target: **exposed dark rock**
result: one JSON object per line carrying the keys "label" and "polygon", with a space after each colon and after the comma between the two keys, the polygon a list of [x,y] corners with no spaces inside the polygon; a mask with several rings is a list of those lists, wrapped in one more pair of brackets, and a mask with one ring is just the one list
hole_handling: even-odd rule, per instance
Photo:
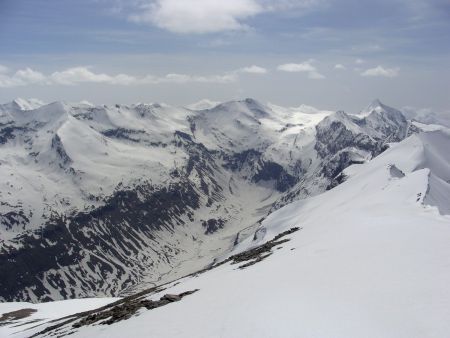
{"label": "exposed dark rock", "polygon": [[20,127],[14,126],[12,122],[8,122],[10,123],[2,124],[0,122],[0,144],[6,144],[8,141],[16,138],[16,132],[21,132],[28,131],[29,129],[25,127]]}
{"label": "exposed dark rock", "polygon": [[4,228],[9,229],[20,227],[25,230],[26,225],[29,224],[29,219],[25,214],[23,210],[18,209],[18,211],[12,211],[2,214],[0,214],[0,223]]}
{"label": "exposed dark rock", "polygon": [[280,165],[276,163],[272,162],[262,162],[260,168],[253,177],[252,181],[257,183],[261,181],[268,181],[275,180],[275,187],[278,191],[283,192],[287,191],[290,188],[297,183],[298,180],[299,179],[287,173],[285,169]]}
{"label": "exposed dark rock", "polygon": [[105,311],[101,311],[90,314],[82,318],[72,325],[75,328],[79,328],[83,326],[91,325],[95,323],[99,323],[105,325],[110,325],[117,322],[128,319],[134,315],[139,309],[144,308],[151,310],[166,305],[170,303],[179,301],[184,297],[198,291],[198,289],[190,291],[184,292],[178,295],[165,295],[157,301],[139,298],[137,299],[126,300],[120,304],[108,309]]}
{"label": "exposed dark rock", "polygon": [[38,311],[35,309],[27,308],[23,308],[25,309],[22,309],[6,313],[3,313],[1,317],[0,318],[0,326],[2,326],[12,321],[14,321],[28,317],[32,314]]}
{"label": "exposed dark rock", "polygon": [[63,144],[58,134],[55,134],[52,140],[51,146],[56,152],[59,157],[60,163],[59,161],[60,168],[64,168],[72,163],[72,159],[70,158],[66,152]]}
{"label": "exposed dark rock", "polygon": [[173,302],[181,300],[182,297],[178,295],[171,294],[167,294],[165,295],[160,299],[165,299],[171,302]]}
{"label": "exposed dark rock", "polygon": [[291,239],[280,239],[302,229],[298,227],[295,227],[281,233],[276,236],[271,240],[261,245],[251,249],[235,255],[231,256],[227,261],[231,261],[231,264],[236,264],[244,262],[248,262],[238,267],[242,269],[262,261],[263,260],[268,257],[272,254],[271,249],[276,246],[289,241]]}
{"label": "exposed dark rock", "polygon": [[370,152],[374,154],[378,153],[381,147],[382,142],[373,139],[369,136],[364,134],[359,134],[355,135],[352,131],[348,129],[344,123],[340,121],[333,121],[329,126],[325,123],[319,123],[316,128],[317,136],[317,141],[315,147],[316,151],[322,158],[326,158],[339,152],[349,147],[353,147]]}
{"label": "exposed dark rock", "polygon": [[220,219],[210,219],[206,221],[202,221],[202,226],[206,228],[205,233],[206,234],[211,234],[224,227],[225,223],[225,221],[219,218]]}
{"label": "exposed dark rock", "polygon": [[286,191],[296,183],[299,179],[288,173],[281,165],[274,162],[264,160],[261,152],[251,149],[243,152],[230,154],[232,155],[223,154],[224,168],[237,172],[241,171],[250,173],[251,177],[243,176],[244,179],[249,179],[253,182],[257,183],[263,181],[275,181],[275,189],[282,192]]}
{"label": "exposed dark rock", "polygon": [[121,128],[117,128],[115,129],[109,129],[102,132],[103,135],[107,137],[126,140],[133,142],[139,142],[139,138],[134,138],[133,135],[136,135],[145,134],[145,131],[141,130],[136,130]]}
{"label": "exposed dark rock", "polygon": [[238,171],[243,169],[244,167],[251,166],[258,162],[262,155],[262,153],[252,149],[250,149],[240,153],[234,153],[231,155],[224,154],[224,165],[223,165],[226,169],[230,169],[234,171]]}
{"label": "exposed dark rock", "polygon": [[166,294],[156,301],[146,299],[146,297],[161,291],[161,287],[155,287],[141,292],[97,309],[74,314],[57,320],[57,324],[48,327],[32,336],[33,337],[41,336],[46,334],[62,336],[67,334],[60,331],[70,326],[74,329],[89,325],[95,324],[110,325],[117,322],[128,319],[135,315],[142,307],[151,310],[181,300],[185,297],[198,291],[198,289],[184,292],[177,295],[172,295]]}
{"label": "exposed dark rock", "polygon": [[391,164],[390,166],[389,164],[389,169],[391,177],[396,178],[401,178],[405,177],[405,173],[394,165],[395,164]]}
{"label": "exposed dark rock", "polygon": [[342,171],[341,173],[336,176],[336,177],[331,180],[331,182],[326,189],[326,190],[330,190],[346,181],[347,177]]}
{"label": "exposed dark rock", "polygon": [[423,130],[415,125],[416,124],[410,123],[407,131],[407,136],[410,136],[414,134],[419,134],[417,133],[423,132]]}

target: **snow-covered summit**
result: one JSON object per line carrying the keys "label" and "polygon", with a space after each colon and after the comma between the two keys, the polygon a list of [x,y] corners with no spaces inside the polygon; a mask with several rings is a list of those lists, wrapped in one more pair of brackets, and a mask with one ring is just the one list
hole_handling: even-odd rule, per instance
{"label": "snow-covered summit", "polygon": [[207,99],[203,99],[199,101],[185,106],[185,107],[191,110],[202,110],[214,108],[216,106],[220,104],[220,102]]}
{"label": "snow-covered summit", "polygon": [[403,115],[400,110],[394,108],[387,105],[383,103],[378,99],[374,99],[368,106],[359,112],[356,116],[365,117],[366,117],[374,113],[375,113],[381,114],[380,113],[388,114],[391,116],[396,116]]}
{"label": "snow-covered summit", "polygon": [[377,111],[379,112],[384,110],[384,105],[380,100],[376,98],[377,99],[372,100],[372,102],[358,113],[356,114],[362,117],[364,117],[370,114],[375,111]]}
{"label": "snow-covered summit", "polygon": [[38,99],[33,98],[29,99],[17,98],[12,101],[13,106],[14,105],[21,110],[34,110],[46,104],[42,101]]}
{"label": "snow-covered summit", "polygon": [[245,114],[254,118],[261,118],[267,115],[270,108],[255,100],[250,98],[245,98],[247,99],[236,101],[230,101],[218,104],[218,105],[207,110],[211,114],[227,114],[231,118],[244,115]]}

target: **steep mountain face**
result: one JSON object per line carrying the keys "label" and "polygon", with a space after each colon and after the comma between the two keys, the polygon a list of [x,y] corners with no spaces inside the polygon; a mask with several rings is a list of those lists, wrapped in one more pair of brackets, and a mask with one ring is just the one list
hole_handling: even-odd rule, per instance
{"label": "steep mountain face", "polygon": [[193,110],[158,104],[95,106],[86,103],[14,104],[0,105],[0,259],[0,300],[42,301],[77,297],[122,295],[135,291],[143,285],[159,283],[184,275],[210,264],[215,258],[228,252],[245,237],[253,232],[270,212],[292,201],[320,193],[345,180],[344,169],[352,164],[367,161],[387,149],[390,142],[397,142],[416,131],[399,111],[375,101],[361,114],[351,115],[341,112],[318,111],[311,107],[287,108],[261,104],[251,99],[207,106],[205,110]]}
{"label": "steep mountain face", "polygon": [[402,141],[409,133],[420,132],[420,130],[405,119],[401,112],[385,105],[376,100],[359,114],[352,115],[339,111],[326,117],[315,126],[314,154],[310,159],[311,167],[300,180],[298,184],[278,200],[274,206],[278,208],[300,198],[308,197],[332,188],[344,180],[343,170],[352,164],[365,162],[377,156],[389,147],[389,143]]}

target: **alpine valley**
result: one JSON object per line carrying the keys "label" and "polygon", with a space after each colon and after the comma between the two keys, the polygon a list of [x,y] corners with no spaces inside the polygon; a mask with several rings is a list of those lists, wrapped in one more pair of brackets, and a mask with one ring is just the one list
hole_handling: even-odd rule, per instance
{"label": "alpine valley", "polygon": [[45,104],[37,100],[18,99],[0,106],[0,300],[7,303],[0,304],[0,332],[17,337],[39,336],[122,337],[134,331],[136,336],[175,337],[288,337],[446,337],[450,332],[450,132],[439,120],[422,121],[376,100],[358,113],[323,111],[307,106],[286,108],[249,99],[219,103],[204,101],[188,107],[174,107],[162,104],[95,106],[87,102]]}

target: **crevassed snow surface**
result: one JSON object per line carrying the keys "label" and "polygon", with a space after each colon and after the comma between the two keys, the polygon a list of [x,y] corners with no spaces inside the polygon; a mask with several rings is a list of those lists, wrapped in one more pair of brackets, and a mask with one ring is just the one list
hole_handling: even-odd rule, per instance
{"label": "crevassed snow surface", "polygon": [[[393,146],[371,162],[346,169],[348,180],[330,191],[310,199],[295,202],[271,214],[261,225],[266,228],[265,237],[254,241],[250,237],[239,244],[236,250],[241,251],[271,238],[282,231],[295,226],[302,228],[268,258],[241,271],[234,265],[226,264],[198,276],[185,278],[152,298],[158,299],[164,293],[177,293],[195,289],[201,290],[177,302],[154,310],[142,310],[137,317],[108,326],[99,325],[83,327],[72,337],[123,337],[131,334],[135,337],[390,337],[450,337],[450,216],[442,215],[438,205],[427,205],[427,199],[438,200],[445,205],[449,196],[442,192],[442,186],[448,188],[450,158],[446,150],[450,144],[449,131],[436,131],[413,136]],[[445,183],[436,188],[432,182],[438,179]],[[400,171],[405,175],[391,174]]]}

